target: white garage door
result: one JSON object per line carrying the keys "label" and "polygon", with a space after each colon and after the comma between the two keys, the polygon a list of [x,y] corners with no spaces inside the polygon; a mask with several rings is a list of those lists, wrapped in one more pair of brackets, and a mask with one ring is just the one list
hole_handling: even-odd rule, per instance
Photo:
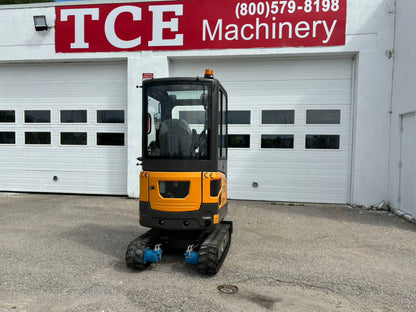
{"label": "white garage door", "polygon": [[126,111],[127,107],[126,92],[126,63],[106,63],[84,64],[52,64],[0,66],[0,191],[54,192],[104,194],[127,194]]}
{"label": "white garage door", "polygon": [[202,75],[204,68],[213,68],[215,77],[219,79],[227,90],[229,98],[229,154],[228,171],[229,187],[228,192],[229,198],[240,199],[334,203],[348,203],[350,191],[351,135],[351,98],[353,58],[312,59],[269,59],[188,60],[171,60],[171,76],[191,76]]}

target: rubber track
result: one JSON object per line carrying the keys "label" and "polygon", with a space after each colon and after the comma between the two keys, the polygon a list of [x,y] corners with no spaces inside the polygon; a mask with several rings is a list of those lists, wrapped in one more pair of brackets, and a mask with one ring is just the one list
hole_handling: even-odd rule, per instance
{"label": "rubber track", "polygon": [[[229,248],[231,244],[231,226],[227,224],[220,224],[216,230],[209,235],[205,241],[201,244],[198,255],[198,271],[203,274],[207,274],[212,275],[216,274],[219,270],[228,252]],[[223,239],[226,234],[228,235],[228,241],[226,246],[219,259],[218,258],[218,252]]]}
{"label": "rubber track", "polygon": [[136,270],[142,270],[149,266],[151,263],[143,264],[143,256],[145,248],[150,246],[152,243],[152,241],[159,231],[153,229],[140,236],[133,240],[128,246],[125,257],[126,265],[130,268]]}

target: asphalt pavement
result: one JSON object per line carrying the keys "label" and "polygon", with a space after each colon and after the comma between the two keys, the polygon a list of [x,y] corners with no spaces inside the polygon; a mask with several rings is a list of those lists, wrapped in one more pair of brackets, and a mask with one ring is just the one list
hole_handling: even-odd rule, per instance
{"label": "asphalt pavement", "polygon": [[[0,312],[19,311],[253,311],[370,311],[385,312],[416,311],[416,225],[385,211],[369,211],[342,205],[315,205],[243,201],[230,201],[228,220],[234,220],[234,231],[230,251],[219,273],[213,277],[201,276],[192,265],[187,265],[182,255],[164,254],[161,262],[139,273],[126,268],[124,257],[128,243],[147,229],[138,226],[138,200],[121,197],[0,193]],[[238,286],[237,293],[229,294],[218,291],[224,285]]]}

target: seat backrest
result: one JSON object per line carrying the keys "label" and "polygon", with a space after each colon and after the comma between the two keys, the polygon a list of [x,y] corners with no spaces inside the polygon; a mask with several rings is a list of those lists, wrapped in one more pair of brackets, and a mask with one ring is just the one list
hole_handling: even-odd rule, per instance
{"label": "seat backrest", "polygon": [[160,146],[161,156],[166,157],[191,157],[192,133],[188,124],[184,120],[180,119],[169,119],[162,122],[159,135],[160,139]]}

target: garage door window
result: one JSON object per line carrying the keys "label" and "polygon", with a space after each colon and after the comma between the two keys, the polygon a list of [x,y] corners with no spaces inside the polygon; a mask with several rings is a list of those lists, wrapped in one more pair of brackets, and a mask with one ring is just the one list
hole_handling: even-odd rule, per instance
{"label": "garage door window", "polygon": [[235,111],[229,111],[228,114],[228,124],[250,124],[250,111],[237,111],[233,110]]}
{"label": "garage door window", "polygon": [[340,124],[340,110],[307,110],[306,119],[306,124]]}
{"label": "garage door window", "polygon": [[339,149],[340,137],[339,135],[306,135],[305,146],[306,149]]}
{"label": "garage door window", "polygon": [[61,123],[86,123],[87,121],[87,110],[61,110],[60,113],[60,119]]}
{"label": "garage door window", "polygon": [[294,145],[294,135],[281,135],[278,134],[274,135],[262,135],[261,138],[261,148],[268,148],[287,149],[293,149]]}
{"label": "garage door window", "polygon": [[204,124],[205,120],[205,112],[203,111],[179,111],[179,119],[185,120],[188,124]]}
{"label": "garage door window", "polygon": [[14,123],[15,121],[15,111],[13,110],[0,110],[0,123]]}
{"label": "garage door window", "polygon": [[15,144],[15,132],[0,132],[0,144]]}
{"label": "garage door window", "polygon": [[124,117],[124,110],[98,110],[97,113],[97,123],[124,123],[125,118]]}
{"label": "garage door window", "polygon": [[232,135],[228,135],[228,147],[231,148],[250,148],[250,135],[248,134],[230,134]]}
{"label": "garage door window", "polygon": [[25,132],[25,144],[30,144],[28,145],[35,144],[47,144],[45,145],[51,144],[51,133],[49,132]]}
{"label": "garage door window", "polygon": [[51,117],[50,110],[27,110],[24,112],[25,118],[25,123],[50,123],[51,121]]}
{"label": "garage door window", "polygon": [[263,110],[262,113],[262,124],[294,124],[294,110]]}
{"label": "garage door window", "polygon": [[60,135],[60,141],[61,145],[87,145],[87,133],[85,132],[61,132]]}
{"label": "garage door window", "polygon": [[97,133],[97,145],[102,146],[124,146],[124,133]]}

